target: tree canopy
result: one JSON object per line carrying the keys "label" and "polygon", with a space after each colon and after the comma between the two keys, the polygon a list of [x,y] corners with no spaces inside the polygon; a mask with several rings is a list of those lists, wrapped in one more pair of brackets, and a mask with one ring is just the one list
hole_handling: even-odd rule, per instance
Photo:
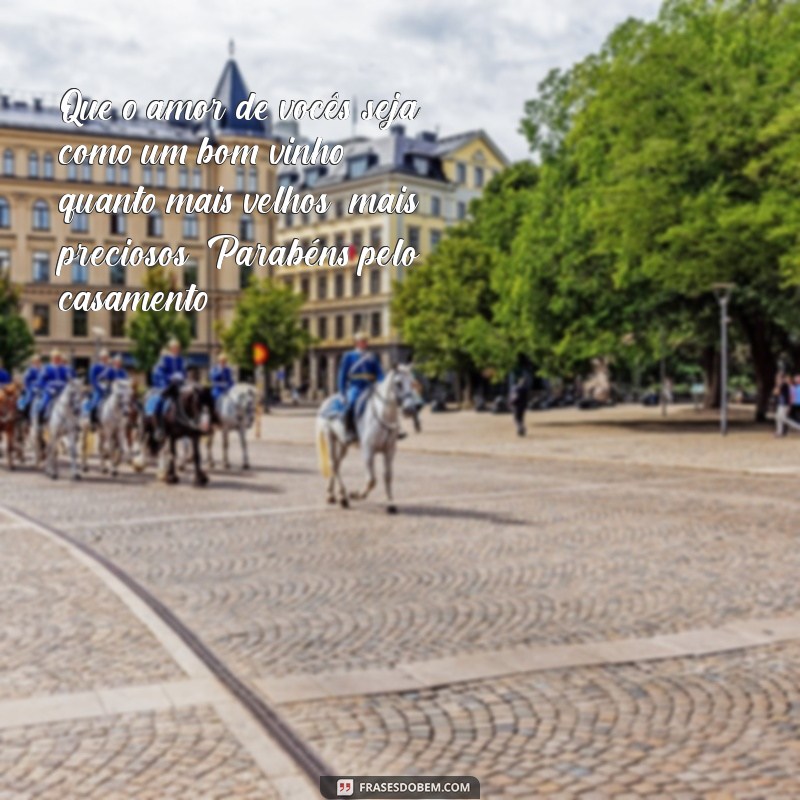
{"label": "tree canopy", "polygon": [[22,366],[31,356],[34,350],[34,339],[27,325],[20,312],[19,294],[6,275],[0,273],[0,365],[4,366],[7,370],[12,371]]}

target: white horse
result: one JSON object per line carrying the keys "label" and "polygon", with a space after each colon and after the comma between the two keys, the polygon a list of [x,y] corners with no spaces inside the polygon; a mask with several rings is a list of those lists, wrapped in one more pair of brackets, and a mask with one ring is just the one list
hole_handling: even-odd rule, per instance
{"label": "white horse", "polygon": [[[127,432],[133,395],[132,383],[125,378],[112,381],[110,393],[101,402],[98,412],[98,424],[97,429],[99,436],[98,448],[102,473],[108,473],[107,460],[111,463],[111,475],[116,477],[120,461],[130,459],[127,438]],[[83,472],[87,471],[87,438],[91,427],[88,415],[82,418],[83,450]]]}
{"label": "white horse", "polygon": [[81,476],[78,463],[78,442],[82,401],[84,393],[84,385],[82,379],[71,379],[65,386],[59,395],[54,401],[46,428],[48,433],[48,438],[45,463],[45,470],[47,475],[54,479],[58,478],[58,450],[62,437],[66,437],[71,465],[71,477],[78,480]]}
{"label": "white horse", "polygon": [[[219,425],[222,434],[223,450],[223,462],[225,469],[229,469],[230,465],[228,453],[228,437],[231,430],[238,430],[243,460],[243,469],[250,469],[246,440],[246,431],[254,425],[256,406],[256,388],[250,384],[238,383],[222,396],[218,402],[216,408]],[[208,433],[207,447],[208,465],[213,467],[213,447],[214,425]]]}
{"label": "white horse", "polygon": [[[409,367],[400,366],[391,370],[371,392],[365,401],[365,408],[356,423],[356,427],[367,479],[364,491],[348,495],[352,499],[365,499],[376,484],[374,460],[377,454],[382,453],[384,460],[384,480],[389,513],[396,513],[392,490],[392,469],[399,429],[401,412],[414,394],[414,379]],[[332,396],[323,403],[318,413],[316,427],[317,445],[321,471],[324,477],[328,479],[327,498],[329,503],[336,503],[335,488],[339,486],[339,501],[342,507],[349,507],[348,496],[341,474],[341,465],[349,446],[342,419],[330,413],[338,396]]]}

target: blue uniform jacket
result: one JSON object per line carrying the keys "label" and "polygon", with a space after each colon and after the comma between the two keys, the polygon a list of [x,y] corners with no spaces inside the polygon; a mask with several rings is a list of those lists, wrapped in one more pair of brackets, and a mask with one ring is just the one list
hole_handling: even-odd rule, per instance
{"label": "blue uniform jacket", "polygon": [[107,373],[109,369],[109,365],[97,362],[91,366],[89,374],[89,382],[93,390],[96,397],[103,396],[105,389],[104,382],[108,380]]}
{"label": "blue uniform jacket", "polygon": [[182,356],[174,356],[170,354],[163,355],[153,371],[152,378],[153,385],[158,388],[167,388],[173,380],[180,381],[185,380],[185,368]]}
{"label": "blue uniform jacket", "polygon": [[211,369],[210,376],[210,380],[212,384],[212,395],[215,400],[222,396],[233,387],[234,381],[232,369],[228,366],[217,365]]}
{"label": "blue uniform jacket", "polygon": [[117,380],[124,380],[128,379],[128,374],[126,370],[120,367],[118,368],[110,364],[106,371],[103,379],[110,382]]}
{"label": "blue uniform jacket", "polygon": [[354,350],[345,355],[341,363],[338,378],[338,390],[349,398],[351,394],[357,395],[374,383],[383,379],[383,372],[378,357],[373,353]]}
{"label": "blue uniform jacket", "polygon": [[69,366],[64,364],[60,365],[48,364],[42,371],[37,386],[38,390],[44,393],[50,397],[57,395],[65,386],[67,382],[75,377],[74,370]]}
{"label": "blue uniform jacket", "polygon": [[11,383],[11,377],[9,373],[4,369],[0,368],[0,385],[5,385]]}

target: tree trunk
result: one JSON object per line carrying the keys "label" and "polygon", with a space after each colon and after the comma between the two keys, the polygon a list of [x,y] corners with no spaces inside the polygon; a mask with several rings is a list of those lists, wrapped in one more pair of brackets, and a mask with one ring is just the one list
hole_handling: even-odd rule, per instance
{"label": "tree trunk", "polygon": [[720,405],[720,359],[718,351],[712,346],[708,346],[703,350],[702,361],[702,366],[704,374],[704,380],[706,391],[704,401],[704,407],[707,409],[718,409]]}
{"label": "tree trunk", "polygon": [[773,349],[773,343],[768,324],[759,318],[753,319],[744,317],[741,321],[750,346],[756,380],[756,408],[755,419],[760,422],[766,420],[766,415],[774,386],[777,363]]}

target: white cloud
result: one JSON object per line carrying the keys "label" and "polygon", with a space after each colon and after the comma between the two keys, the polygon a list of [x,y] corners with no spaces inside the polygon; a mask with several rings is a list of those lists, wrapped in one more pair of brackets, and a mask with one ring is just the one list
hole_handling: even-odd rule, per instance
{"label": "white cloud", "polygon": [[[130,97],[143,101],[157,97],[198,98],[210,96],[226,58],[228,38],[235,38],[237,59],[250,89],[276,104],[285,97],[328,97],[335,91],[362,99],[390,96],[397,90],[420,101],[423,109],[414,127],[452,132],[475,127],[485,127],[512,159],[523,157],[528,149],[517,131],[524,101],[534,96],[537,84],[552,67],[565,67],[597,49],[614,26],[630,16],[652,18],[658,9],[658,0],[612,0],[602,4],[586,0],[405,0],[402,4],[378,0],[297,0],[282,5],[246,0],[224,5],[213,0],[142,0],[110,4],[102,0],[83,0],[67,9],[62,0],[11,0],[0,8],[0,88],[46,94],[52,99],[74,84],[91,96],[120,102]],[[350,134],[348,123],[305,125],[303,131],[332,137]],[[361,124],[358,130],[371,134],[374,128]]]}

